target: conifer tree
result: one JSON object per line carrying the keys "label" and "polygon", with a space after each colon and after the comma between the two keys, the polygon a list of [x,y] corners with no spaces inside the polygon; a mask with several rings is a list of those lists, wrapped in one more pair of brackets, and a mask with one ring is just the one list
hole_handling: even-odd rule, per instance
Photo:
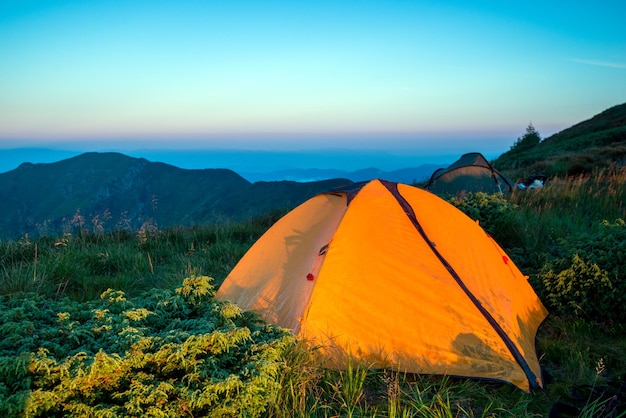
{"label": "conifer tree", "polygon": [[532,123],[530,123],[526,129],[526,133],[522,137],[518,138],[514,144],[511,148],[512,151],[520,151],[527,150],[533,147],[541,142],[541,137],[539,133],[535,128]]}

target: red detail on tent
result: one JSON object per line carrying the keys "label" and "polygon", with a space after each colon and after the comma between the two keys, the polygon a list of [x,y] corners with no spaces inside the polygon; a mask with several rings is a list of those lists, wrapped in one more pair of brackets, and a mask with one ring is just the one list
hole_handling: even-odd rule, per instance
{"label": "red detail on tent", "polygon": [[314,279],[314,275],[312,273],[308,273],[306,277],[308,281],[313,281]]}
{"label": "red detail on tent", "polygon": [[507,264],[508,266],[508,260],[509,260],[507,256],[503,256],[503,258],[502,256],[504,264]]}

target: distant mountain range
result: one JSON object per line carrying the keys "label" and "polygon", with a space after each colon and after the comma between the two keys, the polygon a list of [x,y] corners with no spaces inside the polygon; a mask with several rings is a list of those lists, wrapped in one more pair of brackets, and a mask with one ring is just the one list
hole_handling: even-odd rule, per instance
{"label": "distant mountain range", "polygon": [[433,164],[424,164],[417,167],[388,171],[384,171],[376,168],[370,168],[353,171],[349,171],[333,169],[292,169],[280,170],[264,173],[244,172],[238,173],[243,177],[252,182],[263,181],[275,181],[286,180],[302,182],[311,182],[337,178],[345,178],[355,182],[364,181],[378,178],[396,182],[409,183],[417,183],[427,181],[436,169],[443,167],[443,165]]}
{"label": "distant mountain range", "polygon": [[[435,169],[446,166],[456,159],[459,155],[441,156],[415,155],[411,152],[403,154],[356,150],[309,150],[297,151],[211,150],[207,149],[191,150],[158,150],[145,149],[132,151],[114,150],[98,150],[102,152],[118,152],[131,157],[144,158],[153,162],[161,162],[185,169],[225,168],[236,172],[250,182],[287,180],[303,182],[317,181],[338,178],[346,178],[357,181],[379,178],[408,183],[425,181]],[[75,157],[88,151],[78,151],[25,147],[26,148],[0,149],[0,173],[11,171],[24,162],[39,163],[51,163]]]}
{"label": "distant mountain range", "polygon": [[[0,174],[0,239],[15,239],[26,235],[58,235],[63,232],[127,229],[135,231],[145,225],[161,228],[243,220],[276,210],[288,210],[315,195],[343,185],[375,178],[407,183],[424,182],[441,165],[427,164],[402,170],[384,171],[375,168],[353,171],[314,169],[279,170],[269,173],[237,173],[229,169],[184,169],[171,165],[114,152],[92,153],[76,155],[59,161],[33,164],[25,162],[14,169]],[[549,175],[575,175],[606,167],[623,167],[626,163],[626,103],[611,108],[585,121],[543,140],[532,148],[519,150],[514,147],[494,160],[494,166],[511,178],[539,171]],[[0,150],[0,158],[4,155],[12,150]]]}
{"label": "distant mountain range", "polygon": [[303,183],[294,181],[260,182],[251,183],[233,171],[224,169],[185,170],[166,164],[153,162],[116,153],[86,153],[59,162],[34,164],[24,163],[14,170],[0,174],[0,238],[11,239],[25,235],[57,234],[66,231],[124,228],[137,230],[146,222],[161,228],[180,225],[193,225],[250,218],[274,210],[289,209],[318,193],[352,182],[347,178]]}
{"label": "distant mountain range", "polygon": [[83,228],[90,230],[124,228],[138,230],[145,222],[162,228],[180,225],[193,225],[225,221],[238,221],[272,211],[290,209],[316,194],[350,183],[378,178],[407,183],[426,180],[438,165],[425,165],[415,168],[385,172],[374,168],[350,172],[338,170],[284,170],[271,173],[245,173],[246,177],[228,169],[183,169],[170,165],[114,152],[99,153],[91,152],[49,163],[23,163],[16,169],[0,174],[0,239],[12,239],[27,234],[34,236],[74,231]]}

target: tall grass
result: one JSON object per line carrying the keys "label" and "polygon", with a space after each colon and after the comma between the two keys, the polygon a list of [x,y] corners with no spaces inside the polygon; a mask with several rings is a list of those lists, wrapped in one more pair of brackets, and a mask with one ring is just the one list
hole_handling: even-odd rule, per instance
{"label": "tall grass", "polygon": [[137,233],[122,231],[94,234],[88,233],[66,234],[59,238],[42,237],[35,240],[26,236],[18,241],[0,241],[0,294],[35,291],[53,297],[69,296],[79,300],[89,300],[97,297],[108,288],[123,289],[130,297],[152,288],[170,288],[179,284],[181,278],[209,271],[220,283],[249,247],[268,228],[268,220],[263,217],[235,224],[208,225],[200,227],[174,228]]}
{"label": "tall grass", "polygon": [[539,238],[543,238],[543,233],[548,230],[554,238],[587,232],[591,228],[597,227],[602,220],[614,221],[619,218],[626,219],[626,168],[614,168],[604,170],[599,170],[589,174],[584,174],[573,177],[555,177],[548,180],[543,188],[528,190],[517,190],[510,196],[509,201],[521,207],[519,224],[524,227],[523,235]]}
{"label": "tall grass", "polygon": [[520,268],[528,274],[535,272],[552,256],[559,253],[562,240],[577,238],[598,230],[606,220],[611,223],[619,219],[626,220],[626,167],[614,167],[609,169],[597,170],[592,173],[571,177],[555,177],[548,180],[543,188],[527,190],[516,190],[510,195],[504,198],[507,202],[516,206],[516,210],[508,210],[491,219],[491,223],[483,224],[496,239],[510,254]]}

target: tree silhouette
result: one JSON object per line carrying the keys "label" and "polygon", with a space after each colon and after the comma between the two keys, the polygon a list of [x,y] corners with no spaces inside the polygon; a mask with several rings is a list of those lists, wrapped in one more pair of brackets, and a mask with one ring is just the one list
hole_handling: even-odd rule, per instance
{"label": "tree silhouette", "polygon": [[530,122],[526,129],[526,133],[522,137],[518,138],[514,144],[511,148],[512,151],[520,151],[527,150],[533,147],[541,142],[541,136]]}

